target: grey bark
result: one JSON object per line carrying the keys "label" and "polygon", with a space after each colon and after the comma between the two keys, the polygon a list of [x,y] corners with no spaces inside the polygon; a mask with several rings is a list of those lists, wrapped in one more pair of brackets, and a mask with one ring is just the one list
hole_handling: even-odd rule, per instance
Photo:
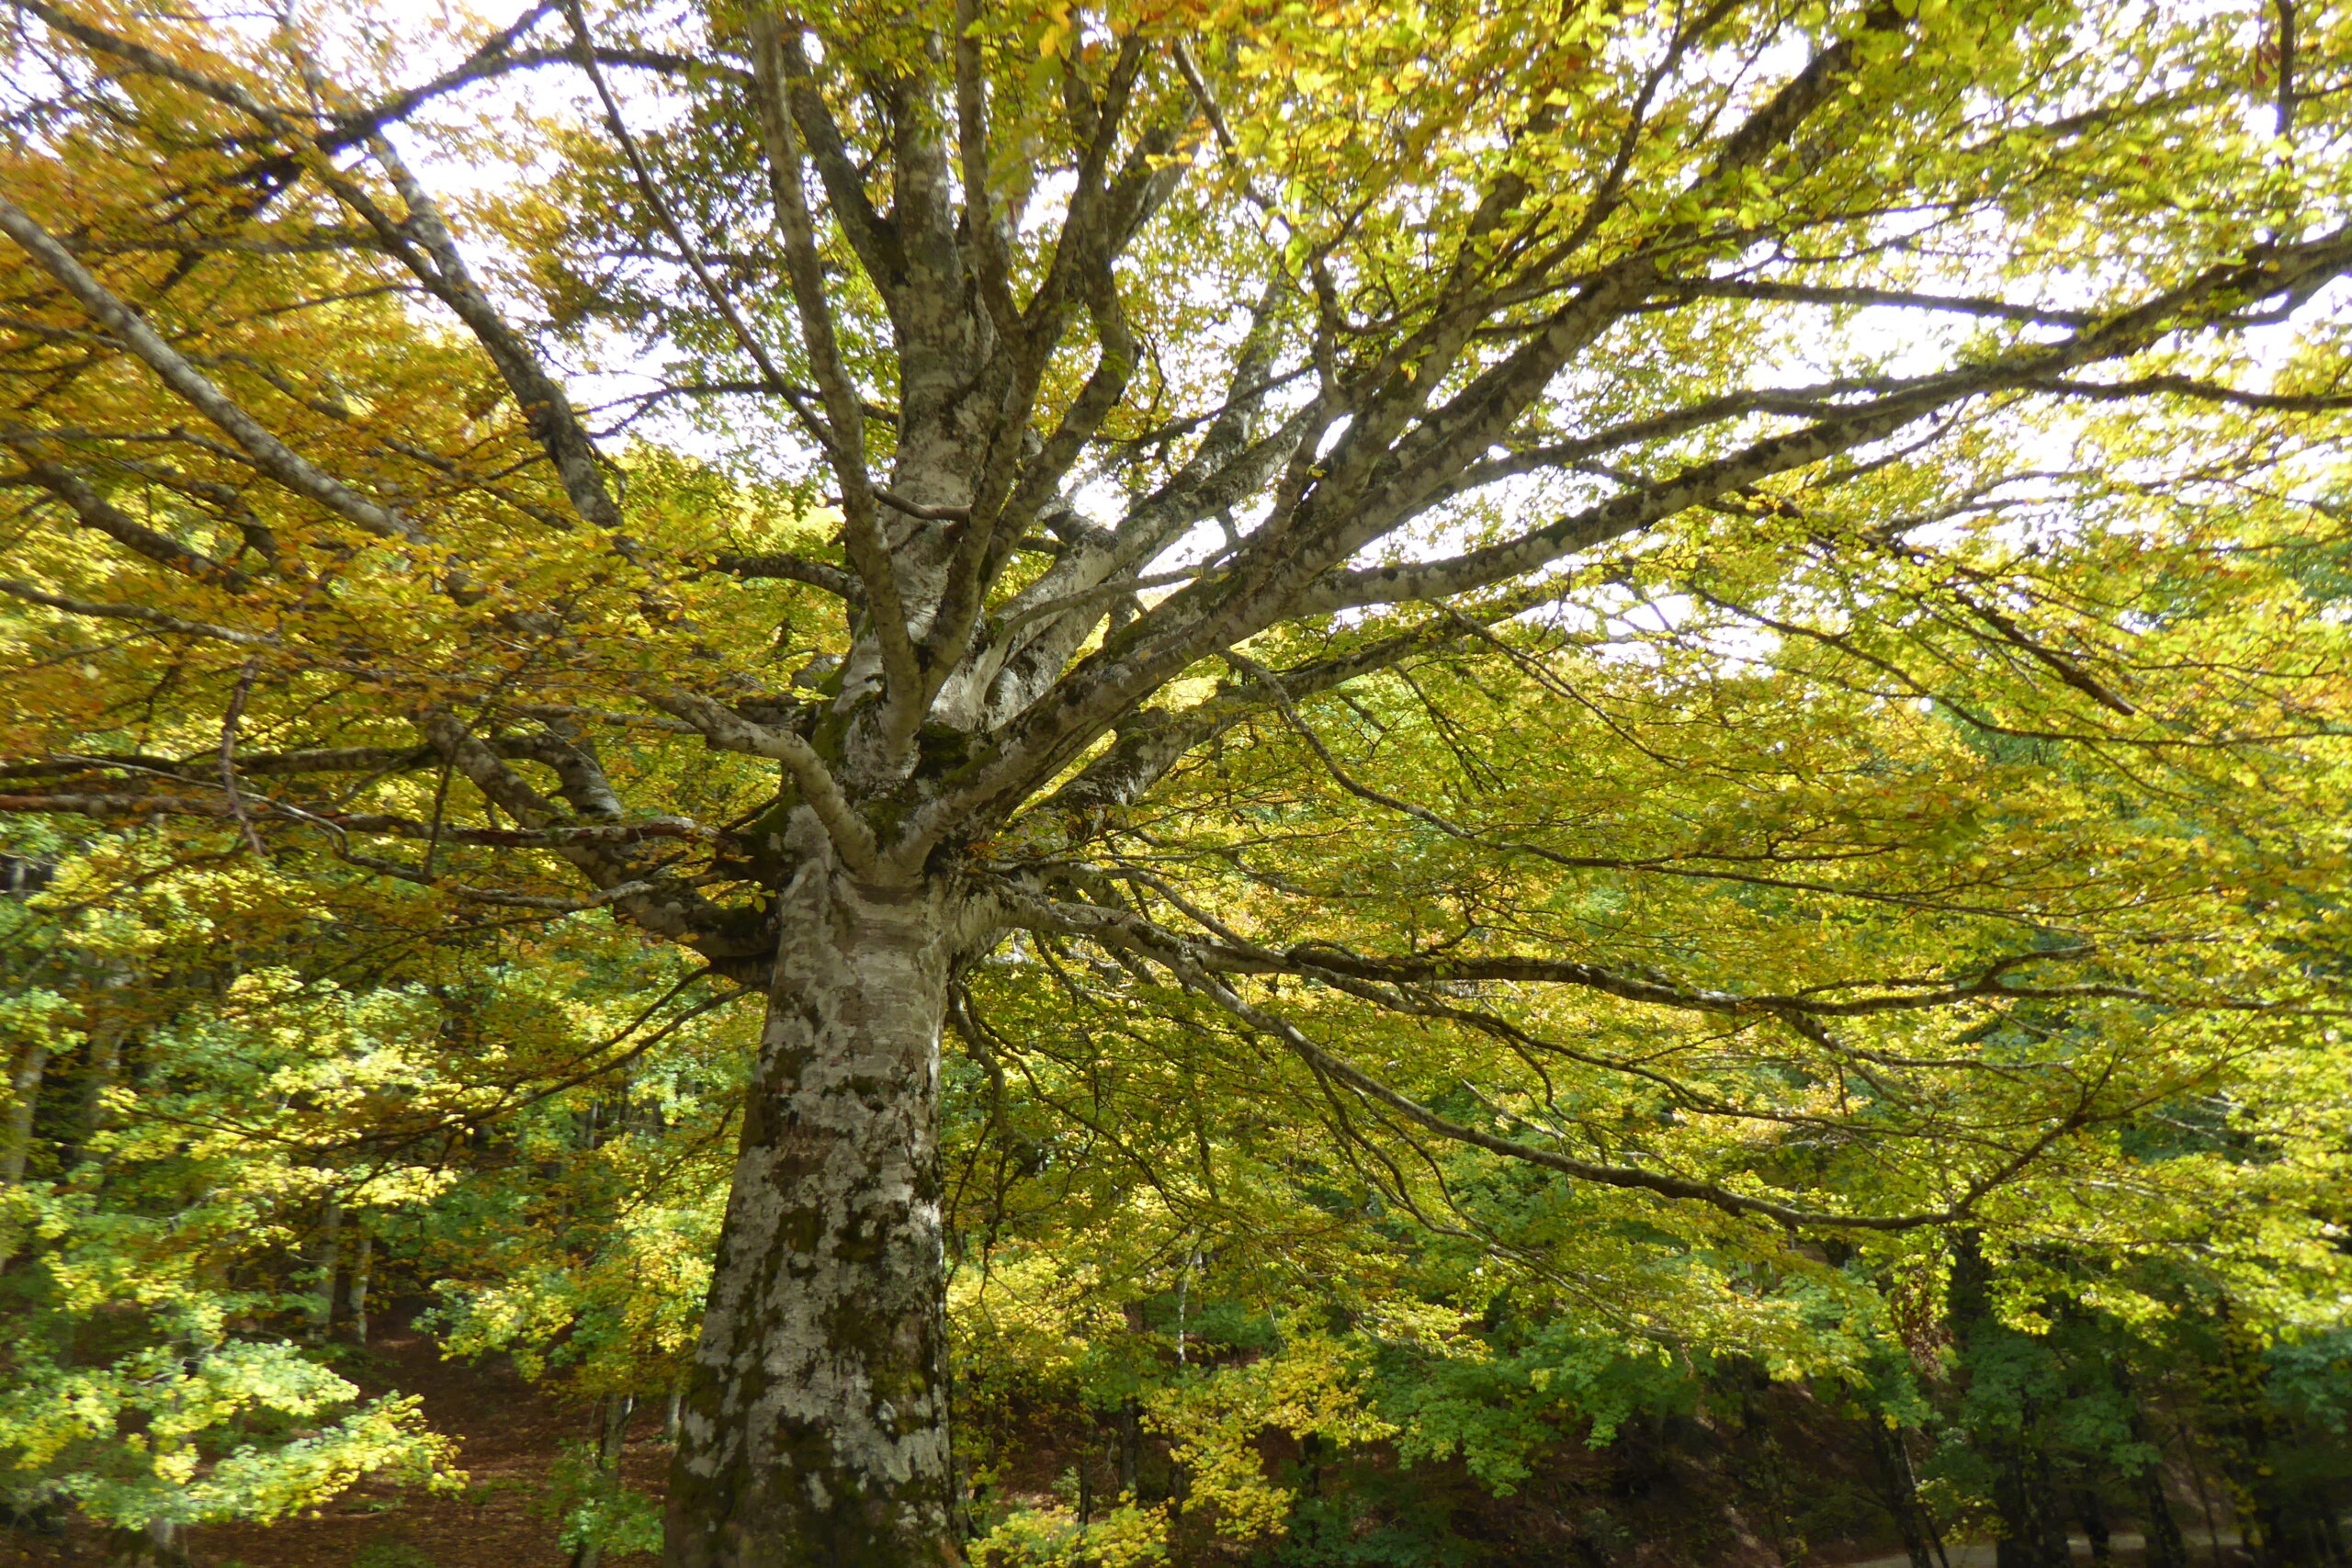
{"label": "grey bark", "polygon": [[949,974],[973,912],[935,882],[892,887],[860,883],[820,854],[787,887],[774,988],[750,1094],[717,1267],[683,1414],[669,1495],[668,1568],[912,1568],[956,1562],[946,1424],[943,1236],[937,1158],[940,1042]]}
{"label": "grey bark", "polygon": [[372,1234],[360,1228],[354,1245],[337,1258],[333,1279],[333,1291],[329,1313],[329,1331],[354,1345],[365,1346],[368,1338],[367,1298],[372,1258]]}

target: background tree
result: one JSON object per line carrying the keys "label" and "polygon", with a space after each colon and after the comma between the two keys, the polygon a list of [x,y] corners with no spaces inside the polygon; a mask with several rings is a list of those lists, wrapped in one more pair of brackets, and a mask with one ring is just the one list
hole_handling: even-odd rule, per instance
{"label": "background tree", "polygon": [[[612,913],[770,995],[670,1494],[674,1565],[952,1561],[939,1128],[943,1021],[987,1049],[995,952],[1137,1045],[1203,1039],[1231,1095],[1314,1103],[1384,1202],[1489,1240],[1606,1217],[1639,1292],[1640,1220],[1673,1213],[1734,1258],[1800,1235],[2086,1222],[2116,1127],[2245,1058],[2295,1049],[2325,982],[2278,964],[2335,861],[2292,842],[2332,773],[2337,639],[2298,573],[2335,525],[2312,500],[2339,363],[2318,296],[2346,270],[2340,17],[2268,40],[2252,12],[1961,5],[1142,9],[533,7],[496,32],[408,39],[366,17],[277,24],[14,0],[5,231],[16,634],[10,809],[216,824],[254,854],[334,859],[479,908]],[[1352,880],[1293,866],[1284,799],[1312,787],[1382,815],[1379,864]],[[613,444],[632,417],[683,403],[723,432],[745,486]],[[469,124],[461,107],[497,78],[561,71],[579,108]],[[436,198],[424,151],[536,164],[533,181],[470,202]],[[598,411],[567,371],[624,348],[659,381]],[[2157,404],[2197,438],[2170,451],[2133,437]],[[1455,1147],[1503,1162],[1467,1191],[1447,1164]],[[2045,784],[2035,748],[2081,759]]]}

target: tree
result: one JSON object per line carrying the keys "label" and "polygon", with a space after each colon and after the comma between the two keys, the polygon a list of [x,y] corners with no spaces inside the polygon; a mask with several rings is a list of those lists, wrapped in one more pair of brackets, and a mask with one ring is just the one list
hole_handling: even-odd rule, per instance
{"label": "tree", "polygon": [[[183,867],[152,845],[116,864],[179,907],[153,924],[125,897],[60,921],[32,914],[20,896],[0,906],[11,998],[3,1034],[20,1066],[12,1111],[21,1131],[0,1201],[0,1501],[11,1520],[51,1517],[62,1500],[107,1530],[115,1562],[139,1565],[184,1563],[183,1528],[233,1518],[269,1520],[317,1506],[370,1472],[445,1483],[453,1445],[424,1428],[414,1397],[370,1398],[289,1336],[254,1335],[255,1321],[286,1314],[324,1329],[336,1270],[330,1252],[311,1279],[287,1277],[290,1235],[345,1206],[411,1201],[430,1175],[303,1159],[298,1133],[326,1100],[360,1108],[419,1083],[414,998],[325,987],[305,993],[282,967],[257,965],[239,978],[227,966],[268,942],[249,925],[224,944],[213,918],[257,888],[241,871]],[[103,886],[105,853],[81,858],[53,837],[42,848],[61,901]],[[278,923],[302,924],[305,886]]]}
{"label": "tree", "polygon": [[[944,1023],[986,1055],[991,953],[1105,1007],[1102,1026],[1216,1040],[1235,1093],[1298,1094],[1400,1204],[1433,1190],[1401,1162],[1457,1145],[1519,1176],[1442,1200],[1542,1229],[1577,1210],[1680,1214],[1739,1248],[1987,1219],[2001,1193],[2098,1156],[2101,1132],[2298,1031],[2323,981],[2278,968],[2275,942],[2327,874],[2285,847],[2330,771],[2340,643],[2295,574],[2333,540],[2318,494],[2340,364],[2312,300],[2345,272],[2342,17],[1995,4],[1050,8],[537,6],[487,35],[11,0],[7,486],[17,496],[9,810],[182,821],[221,852],[335,859],[476,908],[611,913],[770,996],[683,1430],[665,1548],[675,1568],[953,1562],[938,1148]],[[1331,788],[1399,836],[1375,898],[1283,868],[1283,794]],[[717,471],[623,440],[641,416],[683,405],[710,431]],[[424,150],[532,171],[466,201],[436,195]],[[620,351],[660,371],[651,389],[590,409],[571,376]],[[582,96],[495,119],[464,108],[526,73]],[[2096,1044],[2051,1062],[2025,1048],[2086,1020]],[[2086,759],[2080,780],[2037,783],[2036,747]],[[2258,357],[2249,334],[2281,321],[2311,341]]]}

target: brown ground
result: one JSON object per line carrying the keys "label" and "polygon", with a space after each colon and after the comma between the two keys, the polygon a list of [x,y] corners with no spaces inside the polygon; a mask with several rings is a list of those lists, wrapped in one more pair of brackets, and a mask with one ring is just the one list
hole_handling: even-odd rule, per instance
{"label": "brown ground", "polygon": [[[427,1422],[461,1443],[458,1462],[470,1483],[462,1494],[443,1495],[364,1483],[319,1511],[268,1526],[224,1525],[191,1531],[189,1546],[197,1568],[566,1568],[568,1555],[557,1543],[557,1522],[546,1506],[548,1472],[564,1442],[588,1435],[587,1409],[525,1382],[503,1362],[452,1363],[441,1360],[428,1337],[403,1329],[386,1333],[370,1345],[366,1361],[337,1369],[372,1391],[420,1394]],[[96,1543],[77,1532],[65,1540],[29,1540],[0,1529],[0,1568],[93,1568],[104,1560]],[[659,1408],[638,1421],[624,1467],[630,1485],[659,1495],[668,1450],[659,1445]],[[605,1558],[606,1568],[650,1568],[652,1557]]]}

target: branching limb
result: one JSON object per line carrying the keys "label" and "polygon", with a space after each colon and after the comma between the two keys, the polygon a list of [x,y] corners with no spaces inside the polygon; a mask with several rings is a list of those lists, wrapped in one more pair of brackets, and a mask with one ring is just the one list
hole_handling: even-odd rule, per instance
{"label": "branching limb", "polygon": [[786,26],[772,9],[756,7],[749,23],[754,66],[754,94],[775,213],[786,251],[786,267],[809,365],[824,400],[824,419],[816,428],[841,488],[844,548],[860,582],[882,661],[890,731],[910,735],[920,719],[923,679],[887,538],[876,512],[876,499],[865,456],[862,400],[841,353],[795,130]]}
{"label": "branching limb", "polygon": [[167,633],[220,641],[248,648],[276,648],[281,641],[277,637],[179,617],[145,606],[80,600],[52,593],[15,579],[0,579],[0,592],[77,616],[133,622]]}
{"label": "branching limb", "polygon": [[390,178],[406,209],[405,221],[394,221],[348,177],[339,175],[321,155],[311,171],[376,232],[390,252],[468,327],[515,397],[528,429],[548,458],[568,498],[581,517],[599,529],[616,534],[623,525],[620,511],[607,486],[593,444],[561,387],[474,280],[437,206],[387,140],[379,135],[369,144],[374,158]]}
{"label": "branching limb", "polygon": [[1006,907],[1017,922],[1030,929],[1078,936],[1142,953],[1166,969],[1186,989],[1209,1000],[1249,1027],[1279,1041],[1302,1061],[1364,1099],[1441,1137],[1599,1185],[1652,1192],[1664,1198],[1704,1203],[1736,1216],[1766,1219],[1790,1229],[1898,1232],[1962,1222],[1986,1194],[2013,1179],[2062,1138],[2086,1125],[2093,1116],[2086,1100],[2004,1164],[1971,1181],[1953,1202],[1938,1211],[1894,1215],[1849,1214],[1802,1209],[1707,1182],[1635,1168],[1583,1160],[1509,1139],[1449,1119],[1381,1082],[1315,1043],[1287,1019],[1250,1003],[1218,978],[1187,941],[1122,911],[1005,894]]}
{"label": "branching limb", "polygon": [[859,875],[881,878],[890,868],[884,867],[872,829],[856,812],[816,750],[797,733],[754,723],[710,698],[682,690],[671,690],[650,697],[656,706],[693,725],[713,749],[770,758],[782,763],[801,795],[824,827],[843,863]]}
{"label": "branching limb", "polygon": [[419,536],[415,526],[396,511],[361,495],[294,452],[224,393],[82,265],[67,249],[15,204],[0,197],[0,228],[70,294],[89,316],[133,354],[186,402],[230,435],[261,470],[290,491],[313,501],[374,535],[407,540]]}

